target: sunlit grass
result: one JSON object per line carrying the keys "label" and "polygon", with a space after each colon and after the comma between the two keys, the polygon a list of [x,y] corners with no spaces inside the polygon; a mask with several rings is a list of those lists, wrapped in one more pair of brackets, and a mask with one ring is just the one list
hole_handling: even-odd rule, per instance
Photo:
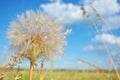
{"label": "sunlit grass", "polygon": [[[55,70],[53,71],[49,70],[47,74],[45,76],[43,80],[118,80],[117,77],[114,72],[111,72],[109,75],[108,71],[101,71],[98,73],[95,72],[97,71],[84,71],[70,70]],[[22,78],[18,80],[28,80],[29,78],[28,74],[28,70],[21,70],[20,73],[22,77]],[[8,77],[8,80],[14,80],[14,75],[16,74],[16,70],[9,70],[6,77]],[[33,72],[33,80],[40,80],[40,77],[37,70]],[[43,72],[43,75],[46,71],[45,69]],[[3,79],[0,80],[7,80],[3,78]]]}

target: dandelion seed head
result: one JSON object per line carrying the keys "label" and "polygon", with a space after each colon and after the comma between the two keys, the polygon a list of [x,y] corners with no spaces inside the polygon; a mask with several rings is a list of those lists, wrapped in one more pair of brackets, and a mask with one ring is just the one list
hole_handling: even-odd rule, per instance
{"label": "dandelion seed head", "polygon": [[[17,20],[10,23],[10,28],[8,30],[8,38],[10,41],[10,47],[18,53],[21,54],[23,54],[19,52],[23,50],[27,47],[26,53],[25,51],[22,51],[26,54],[27,58],[29,54],[30,58],[32,57],[34,59],[38,58],[39,57],[43,56],[47,58],[49,58],[56,53],[63,53],[63,46],[66,45],[66,35],[70,33],[72,31],[67,29],[65,33],[63,29],[63,26],[59,24],[54,20],[50,19],[48,16],[43,14],[39,11],[33,12],[35,11],[29,10],[31,11],[27,11],[25,14],[23,13],[20,15],[18,15]],[[28,44],[29,42],[29,46]]]}

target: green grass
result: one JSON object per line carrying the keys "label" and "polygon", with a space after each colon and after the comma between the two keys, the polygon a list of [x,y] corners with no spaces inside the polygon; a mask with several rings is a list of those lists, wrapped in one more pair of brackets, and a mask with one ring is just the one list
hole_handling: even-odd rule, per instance
{"label": "green grass", "polygon": [[[43,71],[42,76],[45,74],[45,76],[43,80],[118,80],[117,77],[114,72],[111,72],[110,74],[106,71],[100,71],[99,73],[95,71],[74,71],[70,70],[72,71],[62,70],[61,71],[59,70],[60,71],[56,70],[54,71],[48,71],[46,74],[46,71]],[[14,80],[16,74],[16,70],[7,70],[8,73],[6,73],[5,78],[1,79],[0,80]],[[22,70],[21,69],[20,74],[22,77],[23,78],[18,80],[28,80],[28,70]],[[33,80],[40,80],[40,75],[38,71],[34,71],[33,74]],[[1,72],[4,72],[2,69]]]}

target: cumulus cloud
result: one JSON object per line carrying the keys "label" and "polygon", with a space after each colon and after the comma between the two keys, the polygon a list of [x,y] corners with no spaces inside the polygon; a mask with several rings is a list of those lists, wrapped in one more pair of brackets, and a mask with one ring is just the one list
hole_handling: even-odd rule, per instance
{"label": "cumulus cloud", "polygon": [[61,0],[48,0],[51,2],[61,2]]}
{"label": "cumulus cloud", "polygon": [[103,42],[104,40],[104,42],[112,45],[117,44],[119,44],[120,46],[120,37],[115,36],[110,34],[103,34],[99,35],[95,35],[97,36],[93,39],[93,41],[98,42]]}
{"label": "cumulus cloud", "polygon": [[120,50],[116,51],[113,51],[112,53],[115,57],[117,55],[120,59]]}
{"label": "cumulus cloud", "polygon": [[[43,10],[43,12],[47,13],[47,14],[56,19],[61,23],[65,24],[69,24],[72,23],[76,21],[80,21],[84,19],[82,15],[82,11],[80,10],[80,6],[70,3],[65,3],[60,0],[54,1],[55,0],[51,0],[54,2],[45,4],[40,5],[40,6]],[[91,12],[93,11],[90,11],[89,6],[90,4],[94,6],[95,6],[96,9],[100,11],[99,12],[103,15],[107,15],[108,16],[118,13],[120,10],[120,6],[117,2],[117,0],[105,0],[107,1],[101,0],[90,0],[92,1],[88,0],[85,0],[84,2],[86,9],[87,7],[88,12],[92,13]],[[112,3],[112,7],[111,5]]]}
{"label": "cumulus cloud", "polygon": [[92,4],[95,0],[82,0],[84,1],[84,5],[88,5]]}
{"label": "cumulus cloud", "polygon": [[115,15],[117,16],[108,17],[110,18],[105,19],[107,25],[103,25],[102,27],[102,31],[106,31],[104,32],[111,30],[115,30],[120,28],[120,22],[119,24],[120,20],[120,15]]}
{"label": "cumulus cloud", "polygon": [[94,49],[93,45],[89,45],[85,47],[84,50],[87,51],[93,51]]}
{"label": "cumulus cloud", "polygon": [[80,11],[80,7],[71,3],[66,4],[62,2],[58,1],[57,1],[53,3],[43,4],[40,6],[43,10],[43,11],[54,18],[61,23],[66,24],[68,24],[82,19],[82,11]]}
{"label": "cumulus cloud", "polygon": [[85,51],[90,51],[95,52],[102,51],[104,48],[105,47],[101,44],[97,45],[99,44],[90,44],[92,45],[88,45],[82,49]]}
{"label": "cumulus cloud", "polygon": [[105,45],[104,47],[103,42],[104,40],[105,44],[110,51],[113,56],[115,56],[119,54],[120,56],[120,49],[119,51],[120,45],[120,37],[119,36],[115,36],[110,34],[104,33],[105,34],[97,35],[92,39],[92,44],[88,45],[82,49],[85,51],[89,51],[90,52],[91,51],[97,53],[106,53],[105,49]]}
{"label": "cumulus cloud", "polygon": [[120,6],[118,2],[116,1],[118,0],[96,0],[92,3],[93,7],[94,5],[96,9],[100,11],[99,12],[103,15],[112,15],[119,12],[120,10]]}

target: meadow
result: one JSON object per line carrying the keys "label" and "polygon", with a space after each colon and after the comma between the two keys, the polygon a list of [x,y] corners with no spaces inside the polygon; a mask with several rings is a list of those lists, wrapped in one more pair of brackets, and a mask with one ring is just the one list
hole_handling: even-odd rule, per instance
{"label": "meadow", "polygon": [[[40,80],[40,76],[45,78],[42,79],[45,80],[118,80],[118,79],[114,71],[111,72],[107,71],[102,71],[102,70],[98,72],[99,71],[95,71],[79,70],[47,70],[49,71],[45,70],[41,73],[43,74],[41,76],[38,70],[35,70],[33,73],[33,80]],[[7,73],[6,70],[0,70],[1,72],[2,74],[2,72],[5,73],[4,77],[0,79],[1,80],[15,80],[15,75],[16,77],[16,75],[20,75],[21,78],[20,79],[16,79],[17,80],[28,80],[29,78],[28,74],[28,70],[22,70],[18,71],[21,73],[17,74],[17,70],[7,70]]]}
{"label": "meadow", "polygon": [[[101,10],[94,6],[96,2],[98,6],[98,4],[101,3],[100,7],[104,5],[104,1],[103,2],[99,2],[99,0],[90,0],[94,2],[89,4],[85,3],[89,0],[85,0],[85,2],[81,2],[82,4],[79,6],[72,3],[67,4],[63,2],[61,1],[63,0],[48,0],[51,2],[47,4],[44,4],[44,2],[40,2],[40,6],[37,10],[33,9],[34,6],[28,9],[26,7],[25,10],[21,10],[19,11],[23,14],[18,14],[17,10],[13,11],[14,15],[10,15],[14,18],[12,18],[8,21],[7,22],[8,17],[6,17],[6,22],[4,24],[0,24],[1,25],[9,26],[8,25],[10,22],[9,27],[3,28],[2,32],[4,33],[1,35],[5,37],[4,32],[5,30],[7,34],[7,39],[3,40],[1,40],[0,47],[4,47],[6,45],[7,41],[9,41],[8,46],[7,44],[8,49],[5,53],[11,53],[11,55],[7,55],[3,53],[4,51],[0,52],[0,58],[2,54],[3,55],[4,63],[9,58],[9,60],[7,64],[3,65],[0,66],[0,80],[120,80],[120,74],[118,70],[120,60],[119,52],[120,44],[120,37],[116,36],[120,34],[118,34],[114,36],[114,32],[112,31],[112,27],[117,27],[113,25],[118,23],[116,17],[115,18],[115,23],[112,15],[119,16],[115,14],[118,13],[120,5],[118,9],[105,6],[105,10]],[[71,69],[77,69],[74,65],[74,61],[78,60],[79,57],[86,60],[86,61],[79,59],[80,63],[84,63],[94,68],[95,70],[41,70],[44,69],[44,65],[46,61],[52,61],[51,67],[53,68],[53,61],[61,57],[65,53],[67,53],[63,59],[67,62],[73,63],[73,65]],[[20,66],[25,60],[28,60],[30,65],[25,64],[27,65],[27,69],[17,69],[15,68]],[[64,69],[67,65],[69,69],[69,68],[70,64],[68,65],[67,64],[62,66],[62,69]],[[40,65],[40,70],[35,70],[38,66],[36,65]],[[113,22],[115,24],[110,25],[109,22]],[[86,62],[91,58],[90,62],[92,62],[93,63]],[[97,64],[103,67],[101,68],[95,64]],[[117,0],[113,1],[112,3],[116,3]],[[15,9],[10,8],[11,12]],[[101,54],[92,54],[94,53],[103,53]],[[105,63],[106,67],[102,64],[101,63]],[[99,70],[100,69],[106,69],[107,67],[107,70]],[[106,11],[106,13],[102,13],[102,11]],[[79,32],[77,27],[80,27]],[[70,45],[66,46],[67,42]],[[67,49],[64,53],[64,48]],[[92,29],[86,27],[91,27],[92,25]],[[71,33],[70,37],[67,35]],[[86,29],[90,29],[87,32]],[[85,51],[85,55],[80,53],[84,53]],[[3,14],[3,15],[5,16],[3,17],[8,16]],[[16,19],[14,16],[17,15]],[[4,17],[3,20],[0,20],[4,22]],[[115,34],[119,31],[117,29],[117,31]],[[108,3],[109,3],[111,2],[109,0]],[[112,70],[108,70],[109,69],[114,69]],[[118,5],[120,4],[116,4],[114,5]],[[114,13],[114,9],[116,10]],[[85,26],[84,24],[80,23],[85,23]],[[26,9],[26,12],[22,12],[25,11]],[[74,27],[75,25],[75,28],[71,28]],[[53,2],[56,1],[55,3]],[[10,11],[5,11],[8,12]],[[110,19],[112,18],[113,20]],[[82,28],[85,27],[87,28]],[[94,30],[95,32],[92,31]],[[84,36],[81,35],[83,34]],[[82,46],[84,45],[85,47]],[[105,53],[104,55],[102,54]],[[73,58],[70,57],[72,56]],[[2,57],[1,60],[2,62]],[[22,67],[24,66],[23,64]]]}

